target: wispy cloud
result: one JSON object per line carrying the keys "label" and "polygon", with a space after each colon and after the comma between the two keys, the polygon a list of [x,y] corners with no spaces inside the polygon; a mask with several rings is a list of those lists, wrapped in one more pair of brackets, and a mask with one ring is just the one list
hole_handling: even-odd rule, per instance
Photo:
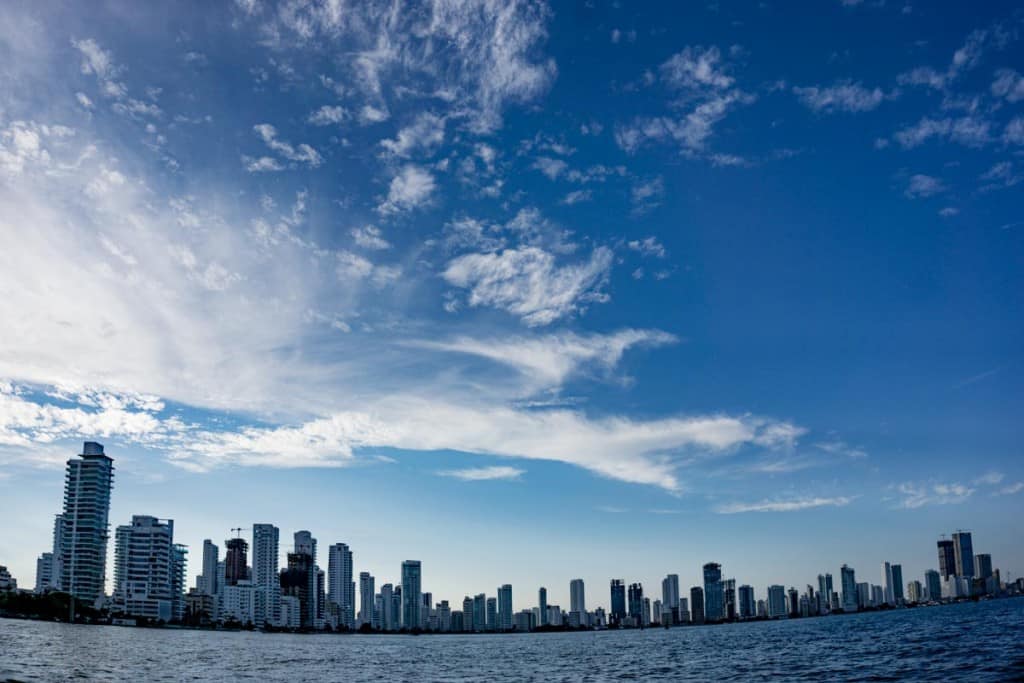
{"label": "wispy cloud", "polygon": [[810,497],[790,499],[768,499],[751,503],[737,502],[720,505],[715,507],[715,511],[720,514],[736,514],[750,512],[792,512],[822,507],[843,507],[851,503],[857,497],[840,496],[838,497]]}
{"label": "wispy cloud", "polygon": [[974,487],[958,483],[925,483],[907,482],[899,485],[896,488],[901,497],[898,503],[898,508],[914,509],[929,505],[959,504],[967,501],[977,491]]}
{"label": "wispy cloud", "polygon": [[491,466],[487,467],[471,468],[438,471],[437,475],[459,479],[463,481],[519,480],[526,470],[505,466]]}

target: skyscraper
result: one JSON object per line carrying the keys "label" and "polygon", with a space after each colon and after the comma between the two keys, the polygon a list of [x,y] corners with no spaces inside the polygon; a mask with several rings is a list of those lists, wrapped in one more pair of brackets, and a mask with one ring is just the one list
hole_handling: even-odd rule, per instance
{"label": "skyscraper", "polygon": [[197,581],[197,588],[200,593],[210,596],[214,596],[219,592],[218,577],[219,547],[209,539],[205,539],[203,544],[202,567],[202,572]]}
{"label": "skyscraper", "polygon": [[463,626],[463,630],[467,632],[472,632],[476,630],[473,617],[474,609],[474,599],[468,596],[465,596],[462,604]]}
{"label": "skyscraper", "polygon": [[987,579],[993,576],[993,570],[991,556],[990,554],[978,554],[974,556],[975,569],[974,577],[980,579]]}
{"label": "skyscraper", "polygon": [[315,625],[317,604],[316,595],[316,571],[312,556],[306,553],[292,552],[287,554],[287,568],[282,571],[280,580],[282,596],[296,598],[299,606],[299,623],[302,628],[311,628]]}
{"label": "skyscraper", "polygon": [[486,630],[490,631],[494,631],[498,630],[498,620],[497,599],[489,596],[486,600]]}
{"label": "skyscraper", "polygon": [[891,572],[893,584],[892,589],[893,604],[897,605],[901,605],[905,603],[904,594],[904,587],[902,573],[902,568],[900,564],[891,564]]}
{"label": "skyscraper", "polygon": [[767,616],[771,618],[782,618],[787,615],[786,602],[786,595],[784,586],[778,585],[772,585],[768,587],[767,596]]}
{"label": "skyscraper", "polygon": [[573,579],[570,583],[570,611],[579,613],[581,621],[585,620],[586,607],[585,602],[585,589],[583,579]]}
{"label": "skyscraper", "polygon": [[626,593],[624,584],[621,579],[612,579],[610,583],[610,622],[617,625],[626,615]]}
{"label": "skyscraper", "polygon": [[174,544],[172,548],[171,579],[171,607],[172,619],[179,622],[183,620],[185,607],[186,571],[188,547],[182,544]]}
{"label": "skyscraper", "polygon": [[358,620],[360,628],[366,625],[373,626],[374,599],[375,591],[375,578],[368,572],[360,572],[359,577],[359,585],[360,603],[359,616]]}
{"label": "skyscraper", "polygon": [[756,603],[752,586],[748,585],[741,585],[738,590],[739,606],[739,615],[741,619],[749,619],[756,617]]}
{"label": "skyscraper", "polygon": [[[513,615],[512,586],[509,584],[505,584],[498,588],[498,608],[499,620],[498,624],[499,630],[508,631],[512,629],[513,625]],[[582,591],[582,581],[580,581],[580,586]]]}
{"label": "skyscraper", "polygon": [[61,519],[61,550],[60,589],[90,604],[104,594],[108,536],[108,519],[114,467],[112,458],[105,456],[102,444],[85,441],[82,455],[67,461],[65,481],[64,510]]}
{"label": "skyscraper", "polygon": [[628,590],[628,616],[635,620],[635,625],[639,625],[643,624],[643,615],[644,611],[643,606],[644,598],[642,584],[638,582],[629,585]]}
{"label": "skyscraper", "polygon": [[947,539],[941,539],[937,542],[939,566],[939,573],[943,581],[950,576],[956,575],[956,557],[953,540]]}
{"label": "skyscraper", "polygon": [[398,629],[398,623],[401,619],[397,619],[392,608],[393,600],[393,584],[387,583],[381,586],[380,596],[382,605],[381,620],[381,628],[385,631],[393,631]]}
{"label": "skyscraper", "polygon": [[[334,605],[334,609],[338,615],[338,625],[352,629],[356,627],[355,620],[355,595],[353,569],[353,555],[346,543],[335,543],[329,547],[327,600]],[[399,624],[395,624],[394,629],[400,628]]]}
{"label": "skyscraper", "polygon": [[955,559],[956,575],[964,577],[973,578],[974,574],[974,564],[972,538],[970,532],[958,531],[953,534],[954,555]]}
{"label": "skyscraper", "polygon": [[483,632],[487,630],[487,599],[485,594],[481,593],[473,597],[473,626],[475,632]]}
{"label": "skyscraper", "polygon": [[253,525],[252,581],[255,589],[255,626],[261,628],[267,623],[277,625],[280,620],[280,600],[281,596],[279,556],[279,530],[276,526],[266,523],[258,523]]}
{"label": "skyscraper", "polygon": [[114,597],[115,607],[128,615],[168,622],[175,618],[174,609],[174,579],[178,569],[178,561],[173,540],[173,520],[160,520],[152,516],[134,515],[130,524],[117,527],[115,534]]}
{"label": "skyscraper", "polygon": [[662,599],[663,609],[667,609],[671,615],[673,623],[680,623],[679,604],[679,578],[677,574],[669,574],[662,580]]}
{"label": "skyscraper", "polygon": [[237,585],[240,581],[244,581],[248,580],[248,544],[244,539],[236,537],[225,541],[226,548],[225,563],[225,572],[224,581],[225,585]]}
{"label": "skyscraper", "polygon": [[882,581],[884,600],[885,604],[891,605],[895,605],[894,595],[893,576],[891,569],[891,564],[888,562],[883,562],[882,567]]}
{"label": "skyscraper", "polygon": [[841,568],[842,609],[846,612],[853,612],[857,611],[857,600],[858,594],[856,584],[854,569],[844,564]]}
{"label": "skyscraper", "polygon": [[547,625],[547,592],[545,587],[540,587],[538,591],[539,626],[543,626]]}
{"label": "skyscraper", "polygon": [[52,552],[44,552],[38,558],[36,564],[36,580],[34,592],[41,593],[54,588],[53,577],[54,557]]}
{"label": "skyscraper", "polygon": [[402,605],[402,627],[411,630],[419,627],[421,614],[421,561],[406,560],[401,564],[402,589],[401,593]]}
{"label": "skyscraper", "polygon": [[724,599],[723,586],[721,580],[721,565],[717,563],[708,563],[703,566],[705,613],[706,621],[711,622],[721,621],[724,617]]}
{"label": "skyscraper", "polygon": [[705,610],[703,589],[699,586],[691,587],[690,594],[690,606],[692,618],[692,622],[696,624],[701,624],[705,623]]}
{"label": "skyscraper", "polygon": [[932,569],[925,572],[925,580],[924,584],[926,592],[926,596],[928,600],[937,601],[942,597],[940,573]]}
{"label": "skyscraper", "polygon": [[722,581],[723,599],[724,608],[723,610],[724,618],[730,621],[736,619],[736,583],[735,579],[727,579]]}

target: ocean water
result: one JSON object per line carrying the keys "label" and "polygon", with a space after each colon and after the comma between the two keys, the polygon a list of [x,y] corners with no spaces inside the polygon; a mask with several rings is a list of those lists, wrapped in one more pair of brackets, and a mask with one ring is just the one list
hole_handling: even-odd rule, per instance
{"label": "ocean water", "polygon": [[321,680],[450,681],[536,680],[553,681],[656,680],[773,681],[1024,681],[1024,598],[836,617],[640,631],[489,635],[391,636],[376,635],[305,635],[209,632],[72,625],[0,619],[0,680],[271,681]]}

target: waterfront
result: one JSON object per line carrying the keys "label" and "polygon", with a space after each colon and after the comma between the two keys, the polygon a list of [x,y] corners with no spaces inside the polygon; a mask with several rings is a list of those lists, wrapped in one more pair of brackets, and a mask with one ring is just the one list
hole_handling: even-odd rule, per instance
{"label": "waterfront", "polygon": [[1024,680],[1024,599],[1010,599],[844,616],[669,629],[544,634],[404,636],[358,635],[301,635],[88,626],[0,619],[0,680],[38,681],[77,680],[217,681],[222,680],[496,680],[708,680],[993,681]]}

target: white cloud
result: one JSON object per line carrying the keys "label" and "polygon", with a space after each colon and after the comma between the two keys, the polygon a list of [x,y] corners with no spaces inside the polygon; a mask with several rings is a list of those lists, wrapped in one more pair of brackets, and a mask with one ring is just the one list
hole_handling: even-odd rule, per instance
{"label": "white cloud", "polygon": [[653,235],[640,240],[632,240],[627,243],[628,248],[638,252],[645,256],[654,256],[658,258],[665,258],[667,253],[663,245]]}
{"label": "white cloud", "polygon": [[245,170],[251,173],[258,172],[274,172],[284,170],[284,165],[272,157],[264,156],[257,158],[243,157],[242,159]]}
{"label": "white cloud", "polygon": [[863,448],[851,446],[845,442],[840,440],[832,440],[813,444],[819,449],[830,454],[839,455],[850,458],[867,458],[867,453]]}
{"label": "white cloud", "polygon": [[303,143],[296,146],[281,140],[277,136],[277,132],[274,126],[265,123],[256,125],[252,128],[269,148],[289,160],[305,164],[311,167],[317,167],[322,163],[322,159],[318,152],[308,144]]}
{"label": "white cloud", "polygon": [[383,238],[381,230],[375,226],[371,225],[367,225],[362,227],[353,228],[350,233],[358,246],[366,249],[379,250],[388,249],[392,246],[388,241]]}
{"label": "white cloud", "polygon": [[550,179],[555,180],[568,169],[568,165],[564,160],[545,156],[541,156],[536,159],[533,165],[534,168],[540,171]]}
{"label": "white cloud", "polygon": [[973,495],[976,489],[959,483],[931,483],[923,484],[915,482],[906,482],[895,487],[902,498],[898,503],[898,507],[906,509],[914,509],[928,505],[957,504],[965,502]]}
{"label": "white cloud", "polygon": [[583,202],[591,200],[592,196],[591,190],[576,190],[567,193],[560,203],[570,206]]}
{"label": "white cloud", "polygon": [[422,167],[407,163],[390,182],[387,198],[377,207],[377,211],[384,215],[395,214],[412,210],[427,204],[430,200],[436,188],[436,184],[433,175]]}
{"label": "white cloud", "polygon": [[1012,103],[1024,100],[1024,76],[1011,69],[999,69],[995,75],[996,77],[991,86],[991,93],[997,97],[1003,98]]}
{"label": "white cloud", "polygon": [[697,45],[696,47],[688,47],[671,57],[659,67],[662,80],[673,89],[685,90],[724,89],[732,86],[735,80],[725,73],[726,67],[722,62],[720,53],[717,47],[705,48]]}
{"label": "white cloud", "polygon": [[406,158],[418,150],[427,155],[443,143],[445,134],[445,119],[428,112],[422,112],[412,124],[400,130],[395,138],[382,140],[380,144],[387,152],[396,156]]}
{"label": "white cloud", "polygon": [[990,132],[991,123],[973,115],[954,119],[950,118],[939,119],[923,118],[916,124],[896,132],[893,137],[905,149],[917,147],[932,138],[947,139],[969,147],[980,147],[991,141]]}
{"label": "white cloud", "polygon": [[658,177],[645,181],[639,182],[632,187],[631,194],[634,214],[642,214],[660,205],[660,201],[664,194],[664,182],[662,177]]}
{"label": "white cloud", "polygon": [[814,111],[827,113],[842,112],[864,112],[873,110],[881,104],[885,96],[880,88],[869,89],[860,84],[849,81],[840,81],[829,87],[794,87],[793,91],[804,105]]}
{"label": "white cloud", "polygon": [[82,59],[80,69],[83,74],[96,76],[101,91],[105,96],[117,98],[124,96],[127,92],[124,84],[115,80],[123,71],[123,67],[115,63],[111,53],[100,46],[95,40],[90,38],[82,40],[71,39],[71,45],[80,52]]}
{"label": "white cloud", "polygon": [[438,475],[459,479],[463,481],[519,480],[525,470],[506,466],[491,466],[489,467],[470,468],[450,470],[444,470],[437,472]]}
{"label": "white cloud", "polygon": [[810,497],[784,500],[780,499],[770,499],[749,503],[736,502],[717,506],[714,510],[720,514],[734,514],[750,512],[791,512],[830,506],[837,507],[843,507],[852,502],[855,498],[846,496],[836,497]]}
{"label": "white cloud", "polygon": [[343,107],[335,105],[324,105],[310,114],[307,120],[313,125],[324,126],[339,124],[349,119],[351,114]]}
{"label": "white cloud", "polygon": [[553,254],[536,247],[525,247],[496,253],[464,255],[450,261],[442,277],[451,284],[469,291],[468,302],[470,306],[493,306],[517,316],[528,326],[542,326],[577,312],[585,303],[606,301],[608,297],[601,292],[612,263],[612,251],[602,246],[594,250],[589,261],[579,264],[558,266]]}
{"label": "white cloud", "polygon": [[1024,482],[1017,482],[1002,488],[993,495],[1013,495],[1019,493],[1024,490]]}
{"label": "white cloud", "polygon": [[1024,117],[1017,116],[1006,124],[1002,138],[1005,143],[1011,144],[1024,145]]}
{"label": "white cloud", "polygon": [[418,347],[481,357],[512,368],[528,379],[530,392],[560,386],[569,378],[595,365],[603,373],[612,372],[628,349],[635,347],[655,347],[678,342],[675,336],[659,330],[625,329],[606,335],[579,335],[572,333],[562,333],[536,337],[486,338],[461,337],[446,341],[421,340],[411,343]]}
{"label": "white cloud", "polygon": [[95,107],[92,101],[86,94],[81,92],[76,92],[76,99],[79,103],[79,104],[87,109],[91,109]]}
{"label": "white cloud", "polygon": [[947,188],[941,179],[923,174],[914,174],[909,179],[907,187],[904,193],[907,197],[912,199],[919,198],[924,198],[945,192]]}

